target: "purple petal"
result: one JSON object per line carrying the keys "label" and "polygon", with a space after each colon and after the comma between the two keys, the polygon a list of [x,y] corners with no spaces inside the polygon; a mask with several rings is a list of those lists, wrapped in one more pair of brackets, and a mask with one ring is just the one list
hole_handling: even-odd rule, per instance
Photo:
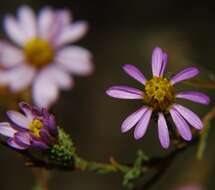
{"label": "purple petal", "polygon": [[176,103],[173,107],[177,110],[186,121],[192,126],[197,129],[201,129],[203,128],[203,124],[200,118],[193,112],[189,109],[181,105],[177,104]]}
{"label": "purple petal", "polygon": [[29,120],[33,120],[35,118],[36,114],[32,107],[28,104],[24,102],[20,102],[19,105],[20,109],[22,110]]}
{"label": "purple petal", "polygon": [[166,53],[163,53],[163,60],[161,68],[160,75],[158,76],[163,76],[166,68],[168,57]]}
{"label": "purple petal", "polygon": [[16,130],[12,128],[10,124],[6,122],[1,122],[0,125],[0,134],[7,137],[13,137],[17,131]]}
{"label": "purple petal", "polygon": [[157,76],[158,77],[163,76],[163,74],[165,70],[167,62],[167,58],[166,54],[164,54],[161,48],[157,47],[153,50],[152,57],[152,70],[153,76]]}
{"label": "purple petal", "polygon": [[185,91],[187,92],[181,92],[176,95],[176,98],[180,98],[189,100],[197,103],[206,104],[206,105],[210,103],[210,99],[206,94],[199,92],[189,91]]}
{"label": "purple petal", "polygon": [[49,146],[45,143],[37,139],[33,139],[32,142],[32,147],[36,148],[37,149],[42,149],[43,150],[49,148]]}
{"label": "purple petal", "polygon": [[138,123],[135,129],[134,134],[134,138],[137,140],[143,137],[145,134],[148,127],[149,123],[152,113],[152,109],[148,108],[147,109],[146,111]]}
{"label": "purple petal", "polygon": [[127,117],[122,124],[121,129],[121,130],[123,133],[129,131],[132,127],[136,125],[136,124],[141,118],[147,110],[149,108],[145,107],[141,107],[141,108]]}
{"label": "purple petal", "polygon": [[142,99],[143,97],[143,93],[142,91],[135,88],[124,86],[114,86],[110,88],[106,91],[107,95],[108,95],[115,98],[124,99]]}
{"label": "purple petal", "polygon": [[173,120],[179,133],[182,137],[184,140],[189,141],[192,139],[192,134],[190,129],[188,125],[181,115],[178,112],[178,111],[173,108],[171,110],[170,108],[170,113]]}
{"label": "purple petal", "polygon": [[167,125],[166,120],[163,114],[164,113],[159,113],[158,124],[158,133],[160,142],[163,148],[167,149],[168,148],[170,143],[170,139]]}
{"label": "purple petal", "polygon": [[15,140],[14,138],[9,138],[7,141],[8,145],[12,147],[13,148],[21,150],[24,150],[28,148],[29,147],[19,145]]}
{"label": "purple petal", "polygon": [[27,129],[28,129],[28,125],[29,125],[31,121],[26,117],[22,114],[16,111],[8,111],[7,114],[10,119],[12,122],[20,127]]}
{"label": "purple petal", "polygon": [[43,119],[43,123],[45,127],[47,127],[51,135],[56,136],[58,135],[58,129],[56,125],[55,117],[51,114],[48,113],[47,109],[42,109]]}
{"label": "purple petal", "polygon": [[191,67],[187,68],[183,70],[177,74],[172,77],[171,79],[171,83],[174,84],[178,83],[178,82],[192,78],[196,76],[197,74],[198,76],[199,70],[195,67]]}
{"label": "purple petal", "polygon": [[50,145],[55,143],[56,142],[56,138],[52,137],[48,130],[49,129],[43,128],[42,128],[40,132],[41,139],[45,144],[49,144]]}
{"label": "purple petal", "polygon": [[133,78],[135,79],[142,84],[145,84],[146,80],[145,76],[144,76],[140,70],[136,67],[132,65],[128,64],[127,64],[123,66],[124,71]]}
{"label": "purple petal", "polygon": [[18,144],[23,147],[27,147],[26,148],[31,146],[31,137],[29,133],[30,132],[20,132],[16,133],[14,138],[17,143]]}

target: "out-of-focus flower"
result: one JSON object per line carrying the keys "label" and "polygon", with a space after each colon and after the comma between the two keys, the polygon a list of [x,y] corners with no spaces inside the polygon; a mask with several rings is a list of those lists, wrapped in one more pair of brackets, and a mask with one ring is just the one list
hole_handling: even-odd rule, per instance
{"label": "out-of-focus flower", "polygon": [[45,108],[40,109],[33,107],[23,102],[22,101],[19,105],[23,113],[23,114],[16,111],[8,111],[7,114],[11,122],[4,122],[0,123],[0,134],[7,137],[8,139],[7,141],[10,146],[16,149],[26,149],[30,148],[47,149],[53,145],[57,143],[58,139],[58,128],[57,128],[54,116],[48,113],[48,112]]}
{"label": "out-of-focus flower", "polygon": [[187,185],[181,186],[176,188],[175,190],[203,190],[201,186],[200,185],[192,184],[191,185]]}
{"label": "out-of-focus flower", "polygon": [[192,134],[188,124],[192,126],[197,129],[202,129],[203,125],[199,117],[193,112],[189,109],[175,102],[176,99],[180,98],[203,104],[209,104],[209,97],[204,94],[199,92],[187,91],[176,93],[175,90],[174,85],[181,81],[186,80],[195,76],[199,73],[198,69],[194,67],[190,67],[183,70],[174,76],[169,80],[163,76],[166,68],[167,62],[167,54],[163,52],[161,48],[158,47],[154,49],[152,56],[152,68],[153,78],[148,81],[139,69],[132,65],[125,65],[123,68],[126,73],[139,82],[144,86],[143,90],[139,90],[135,88],[124,86],[114,86],[108,89],[106,93],[110,96],[115,98],[124,99],[141,99],[144,105],[138,110],[126,118],[121,127],[121,130],[123,133],[128,131],[135,126],[134,135],[135,139],[141,139],[145,134],[147,129],[153,112],[157,116],[158,120],[158,134],[160,142],[163,148],[168,148],[170,143],[170,139],[166,120],[166,116],[170,114],[174,122],[179,133],[184,140],[190,141],[192,137]]}
{"label": "out-of-focus flower", "polygon": [[18,92],[32,86],[32,94],[35,104],[41,107],[48,107],[56,101],[59,93],[59,89],[70,89],[73,85],[73,78],[68,74],[80,75],[84,76],[92,73],[93,69],[93,65],[91,61],[92,57],[91,53],[87,49],[74,45],[68,45],[66,44],[75,42],[81,38],[86,34],[88,27],[87,23],[83,21],[80,21],[72,23],[70,12],[67,10],[59,10],[55,11],[48,7],[43,8],[39,13],[37,19],[31,7],[25,6],[21,6],[18,11],[17,19],[10,15],[7,15],[4,20],[4,28],[7,35],[16,45],[13,45],[5,41],[0,40],[0,65],[4,68],[0,70],[0,84],[3,85],[8,86],[12,92]]}

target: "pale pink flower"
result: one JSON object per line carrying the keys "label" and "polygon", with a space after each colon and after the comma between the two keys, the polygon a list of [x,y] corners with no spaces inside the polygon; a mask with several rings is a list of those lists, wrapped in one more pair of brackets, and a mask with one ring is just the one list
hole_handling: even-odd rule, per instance
{"label": "pale pink flower", "polygon": [[92,55],[87,49],[74,45],[67,45],[70,43],[76,42],[86,34],[88,27],[87,23],[83,21],[72,22],[72,16],[68,10],[59,10],[55,11],[48,7],[43,8],[36,17],[32,9],[27,6],[21,6],[18,10],[17,20],[12,15],[7,15],[4,20],[4,28],[6,33],[14,45],[4,41],[0,41],[0,63],[3,68],[0,72],[0,84],[3,85],[8,86],[12,92],[19,92],[31,87],[33,100],[37,106],[44,107],[48,107],[56,101],[59,93],[59,89],[68,90],[73,86],[73,80],[70,74],[85,76],[91,74],[93,70],[93,66],[91,61]]}

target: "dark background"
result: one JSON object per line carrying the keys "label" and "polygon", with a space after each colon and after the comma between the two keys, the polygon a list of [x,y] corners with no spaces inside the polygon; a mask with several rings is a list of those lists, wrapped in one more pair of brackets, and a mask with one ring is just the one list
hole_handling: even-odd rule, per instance
{"label": "dark background", "polygon": [[[78,153],[89,160],[102,161],[107,162],[112,155],[117,161],[130,162],[134,159],[137,149],[143,149],[148,155],[160,155],[168,152],[161,150],[157,137],[155,125],[151,125],[146,136],[139,141],[134,141],[132,132],[125,134],[120,134],[120,125],[124,118],[140,106],[141,102],[131,101],[120,101],[112,99],[105,95],[105,90],[110,86],[116,84],[126,84],[141,88],[141,86],[123,73],[121,66],[126,63],[134,64],[143,70],[147,77],[151,77],[150,62],[152,49],[156,46],[161,46],[169,55],[168,73],[172,74],[187,66],[195,65],[201,69],[201,80],[215,80],[214,72],[215,66],[214,56],[215,52],[214,44],[215,40],[215,10],[212,2],[184,1],[177,1],[165,0],[161,1],[129,0],[108,1],[94,0],[63,0],[59,1],[47,0],[8,0],[1,3],[0,8],[1,23],[6,13],[15,13],[18,6],[25,4],[32,6],[36,11],[45,5],[49,5],[55,8],[66,8],[71,9],[75,20],[87,20],[90,25],[90,30],[87,36],[77,43],[89,49],[93,52],[96,71],[91,77],[76,77],[76,84],[73,90],[61,94],[60,99],[53,108],[60,126],[65,128],[71,135],[76,145]],[[210,135],[208,148],[202,161],[197,161],[195,156],[196,152],[195,146],[179,156],[168,171],[154,187],[153,190],[170,190],[179,184],[195,183],[204,185],[205,189],[214,190],[215,158],[214,142],[215,132],[213,126]],[[122,189],[120,176],[114,175],[97,175],[93,173],[70,172],[58,172],[54,171],[50,180],[50,190],[85,190],[89,189],[96,190],[117,190]],[[16,154],[0,146],[0,190],[30,190],[35,182],[31,171],[23,165],[23,160]],[[202,116],[209,110],[213,103],[209,106],[201,106],[186,102],[186,106],[191,107]],[[213,90],[199,89],[210,94],[213,102]],[[179,85],[179,88],[194,89],[191,85]],[[1,24],[1,37],[4,35]]]}

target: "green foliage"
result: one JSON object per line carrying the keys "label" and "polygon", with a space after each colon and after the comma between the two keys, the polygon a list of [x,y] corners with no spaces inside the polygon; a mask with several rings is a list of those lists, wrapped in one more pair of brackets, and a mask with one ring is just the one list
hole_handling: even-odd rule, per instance
{"label": "green foliage", "polygon": [[32,190],[43,190],[43,188],[38,184],[37,184],[33,186]]}
{"label": "green foliage", "polygon": [[59,130],[58,143],[54,145],[53,146],[50,150],[50,154],[49,155],[51,160],[60,164],[66,165],[72,162],[75,154],[75,146],[74,148],[72,140],[69,135],[65,133],[63,129],[59,128]]}
{"label": "green foliage", "polygon": [[123,181],[123,186],[127,188],[128,189],[133,189],[134,187],[134,182],[143,174],[142,169],[143,162],[148,160],[148,158],[140,149],[137,154],[137,157],[132,168],[128,170],[125,173]]}
{"label": "green foliage", "polygon": [[205,127],[201,134],[200,135],[200,139],[198,147],[197,156],[197,157],[200,161],[203,157],[207,146],[208,138],[211,126],[211,122],[209,121],[205,126]]}

